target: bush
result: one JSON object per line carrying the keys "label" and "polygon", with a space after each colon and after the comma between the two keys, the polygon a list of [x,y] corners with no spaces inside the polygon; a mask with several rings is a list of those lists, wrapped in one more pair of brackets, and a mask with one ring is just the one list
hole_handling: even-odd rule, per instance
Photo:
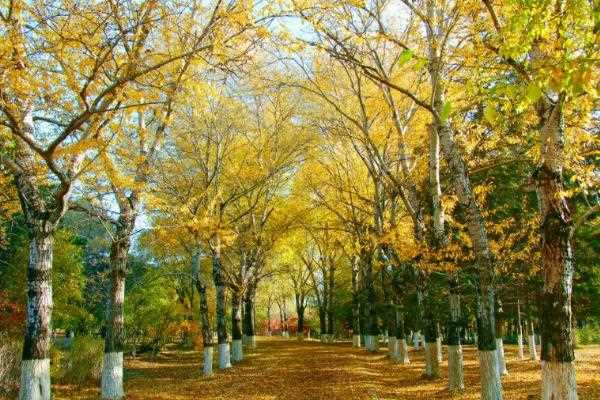
{"label": "bush", "polygon": [[101,339],[86,336],[74,337],[73,343],[70,349],[65,351],[61,351],[53,347],[51,355],[53,367],[53,379],[57,382],[81,386],[90,383],[98,383],[101,375],[104,343]]}
{"label": "bush", "polygon": [[577,344],[579,345],[596,344],[600,344],[600,325],[589,324],[584,327],[576,329],[576,336]]}
{"label": "bush", "polygon": [[19,388],[20,380],[20,369],[21,353],[22,349],[20,341],[12,339],[5,335],[0,334],[0,398],[4,397],[9,398],[15,398]]}

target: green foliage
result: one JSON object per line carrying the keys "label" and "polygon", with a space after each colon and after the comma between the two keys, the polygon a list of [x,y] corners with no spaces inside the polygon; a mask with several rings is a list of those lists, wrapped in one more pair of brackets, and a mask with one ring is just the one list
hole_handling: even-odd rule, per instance
{"label": "green foliage", "polygon": [[183,319],[181,311],[175,304],[176,296],[173,279],[169,279],[169,271],[168,267],[158,268],[138,261],[132,263],[132,275],[129,279],[130,284],[126,292],[125,315],[126,344],[129,351],[135,352],[142,351],[151,351],[155,353],[159,351],[168,343],[173,340],[177,329],[177,323]]}
{"label": "green foliage", "polygon": [[576,329],[576,341],[578,345],[600,344],[600,324],[589,324],[581,328]]}
{"label": "green foliage", "polygon": [[90,383],[97,383],[100,377],[102,366],[104,344],[103,340],[97,338],[86,336],[80,336],[74,338],[71,348],[63,351],[54,346],[51,352],[51,357],[52,377],[55,381],[66,384],[71,384],[81,386]]}

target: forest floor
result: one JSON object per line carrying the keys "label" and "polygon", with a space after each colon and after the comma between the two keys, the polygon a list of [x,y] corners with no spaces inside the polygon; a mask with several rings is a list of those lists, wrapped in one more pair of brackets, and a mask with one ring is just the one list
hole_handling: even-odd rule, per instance
{"label": "forest floor", "polygon": [[[274,338],[259,338],[257,349],[251,353],[246,353],[244,361],[225,371],[215,370],[215,375],[207,379],[201,376],[201,353],[192,351],[166,351],[154,359],[139,358],[126,360],[125,385],[128,400],[219,399],[238,400],[361,399],[479,399],[479,380],[475,349],[471,346],[464,347],[466,391],[459,394],[451,394],[447,388],[447,362],[444,350],[444,360],[441,366],[441,379],[427,380],[421,376],[424,369],[423,351],[410,350],[411,365],[400,365],[390,360],[384,347],[376,354],[369,354],[363,349],[353,349],[350,343],[322,344],[316,341]],[[540,363],[517,360],[516,346],[506,346],[509,374],[502,378],[506,399],[538,399],[540,384]],[[577,351],[577,376],[580,400],[600,399],[600,346],[586,346]],[[54,386],[55,399],[98,399],[98,391],[96,387],[80,388]]]}

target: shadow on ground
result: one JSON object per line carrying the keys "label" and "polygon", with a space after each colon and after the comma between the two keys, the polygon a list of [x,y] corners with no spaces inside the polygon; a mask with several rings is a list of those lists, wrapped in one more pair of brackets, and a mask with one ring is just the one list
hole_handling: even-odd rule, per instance
{"label": "shadow on ground", "polygon": [[[311,399],[342,400],[357,399],[381,400],[388,399],[479,399],[479,380],[475,349],[469,346],[464,349],[466,390],[461,393],[451,393],[446,389],[447,379],[447,364],[445,359],[441,366],[441,378],[432,381],[422,378],[424,363],[422,351],[410,351],[411,365],[400,365],[387,358],[385,346],[378,354],[368,354],[362,349],[353,349],[349,343],[339,343],[327,345],[314,341],[299,342],[293,339],[262,338],[254,352],[246,354],[246,359],[232,368],[224,371],[216,369],[213,378],[204,378],[201,374],[201,352],[170,351],[162,353],[155,359],[143,359],[127,360],[126,384],[127,400],[152,399],[156,400],[193,399],[262,400],[279,399],[290,400]],[[518,361],[515,347],[506,345],[509,374],[502,378],[506,399],[539,399],[540,373],[539,363],[530,361]],[[577,353],[578,381],[580,400],[600,399],[600,347],[587,347]],[[98,399],[97,388],[74,388],[56,386],[54,399]]]}

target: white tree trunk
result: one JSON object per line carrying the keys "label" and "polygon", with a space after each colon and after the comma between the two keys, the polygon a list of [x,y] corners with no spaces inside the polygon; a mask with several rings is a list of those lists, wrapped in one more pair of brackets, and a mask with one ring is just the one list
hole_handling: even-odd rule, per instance
{"label": "white tree trunk", "polygon": [[437,355],[437,359],[438,363],[441,363],[443,361],[443,357],[442,340],[441,336],[438,336],[437,338],[436,345]]}
{"label": "white tree trunk", "polygon": [[203,372],[204,376],[211,376],[213,372],[212,368],[213,364],[213,357],[214,347],[212,346],[208,346],[203,349]]}
{"label": "white tree trunk", "polygon": [[436,346],[436,342],[429,343],[425,342],[424,344],[426,365],[425,374],[428,377],[439,377],[439,365],[436,352],[435,350]]}
{"label": "white tree trunk", "polygon": [[377,336],[373,335],[366,335],[365,342],[365,346],[367,350],[368,351],[373,352],[377,352],[379,347],[378,338]]}
{"label": "white tree trunk", "polygon": [[402,364],[409,364],[410,362],[408,354],[408,346],[405,338],[402,338],[399,342],[399,354],[400,352],[399,362]]}
{"label": "white tree trunk", "polygon": [[523,360],[524,358],[524,352],[523,339],[523,335],[520,333],[519,333],[517,338],[518,344],[518,356],[519,360]]}
{"label": "white tree trunk", "polygon": [[576,375],[574,366],[572,362],[554,362],[542,361],[542,400],[578,400],[576,382]]}
{"label": "white tree trunk", "polygon": [[219,346],[219,367],[220,369],[224,369],[231,368],[231,364],[230,351],[229,343],[221,343],[217,346]]}
{"label": "white tree trunk", "polygon": [[464,389],[463,362],[463,356],[462,347],[459,343],[459,345],[451,345],[447,346],[448,356],[448,364],[449,386],[449,391],[459,391]]}
{"label": "white tree trunk", "polygon": [[254,335],[249,335],[251,336],[247,336],[247,343],[248,347],[252,349],[256,349],[257,346],[256,341],[256,336]]}
{"label": "white tree trunk", "polygon": [[104,354],[103,362],[101,386],[101,398],[104,400],[118,400],[124,398],[123,379],[123,352],[110,352]]}
{"label": "white tree trunk", "polygon": [[397,339],[393,336],[389,336],[388,339],[388,353],[390,358],[393,359],[397,359],[399,355],[398,350],[398,346]]}
{"label": "white tree trunk", "polygon": [[31,360],[23,360],[21,363],[21,383],[19,399],[22,400],[51,400],[50,371],[50,359],[33,359]]}
{"label": "white tree trunk", "polygon": [[49,358],[52,309],[53,305],[52,279],[53,251],[53,241],[51,236],[43,236],[33,238],[30,243],[29,250],[29,262],[27,274],[27,306],[26,325],[21,364],[21,383],[19,400],[51,400],[50,372],[50,362]]}
{"label": "white tree trunk", "polygon": [[498,363],[498,370],[501,375],[506,375],[508,374],[508,370],[507,370],[505,357],[503,343],[503,339],[501,338],[496,338],[496,347]]}
{"label": "white tree trunk", "polygon": [[238,339],[236,339],[232,341],[231,361],[234,362],[239,362],[243,360],[243,349],[242,340]]}
{"label": "white tree trunk", "polygon": [[361,336],[356,334],[353,334],[353,347],[361,347]]}
{"label": "white tree trunk", "polygon": [[479,350],[478,352],[480,369],[481,387],[482,385],[481,394],[481,400],[501,400],[503,395],[500,377],[498,370],[497,352],[494,350],[484,350],[486,351]]}
{"label": "white tree trunk", "polygon": [[413,333],[413,345],[414,349],[418,351],[419,349],[420,340],[421,338],[420,331],[417,331]]}
{"label": "white tree trunk", "polygon": [[537,361],[538,359],[537,350],[536,348],[535,335],[529,335],[529,351],[530,359],[534,361]]}

